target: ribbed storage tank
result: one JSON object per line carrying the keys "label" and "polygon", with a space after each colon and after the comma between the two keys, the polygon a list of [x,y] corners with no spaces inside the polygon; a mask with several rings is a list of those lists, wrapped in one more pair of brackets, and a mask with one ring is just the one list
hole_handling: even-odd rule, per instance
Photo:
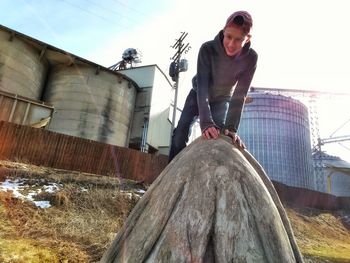
{"label": "ribbed storage tank", "polygon": [[324,192],[336,196],[350,197],[350,163],[343,160],[336,156],[332,156],[327,154],[323,152],[318,151],[313,155],[314,167],[317,171],[316,172],[317,178],[316,190]]}
{"label": "ribbed storage tank", "polygon": [[278,95],[274,95],[257,92],[253,92],[248,95],[254,100],[245,106],[242,116],[238,133],[245,143],[248,149],[260,163],[267,173],[270,179],[292,186],[314,189],[314,178],[312,162],[308,111],[305,105],[294,99]]}
{"label": "ribbed storage tank", "polygon": [[127,79],[118,74],[103,70],[97,72],[95,67],[75,64],[71,66],[54,66],[50,72],[50,77],[45,92],[45,100],[54,105],[55,109],[55,114],[50,125],[50,130],[70,135],[124,147],[128,146],[128,140],[135,101],[136,93],[136,87]]}
{"label": "ribbed storage tank", "polygon": [[44,57],[40,58],[40,51],[24,41],[25,40],[19,36],[11,35],[11,33],[4,30],[0,30],[0,89],[4,91],[20,95],[35,100],[41,100],[41,96],[48,66],[46,59]]}

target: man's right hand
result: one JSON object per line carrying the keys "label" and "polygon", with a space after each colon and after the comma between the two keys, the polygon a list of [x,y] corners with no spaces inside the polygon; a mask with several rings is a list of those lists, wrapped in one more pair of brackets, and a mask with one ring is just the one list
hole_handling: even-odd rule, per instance
{"label": "man's right hand", "polygon": [[230,131],[227,129],[225,129],[224,132],[225,135],[228,136],[232,139],[232,143],[242,149],[246,149],[246,146],[245,145],[239,136],[238,136],[236,132]]}
{"label": "man's right hand", "polygon": [[220,134],[220,130],[217,128],[213,126],[206,128],[202,133],[202,137],[205,139],[216,139],[218,138]]}

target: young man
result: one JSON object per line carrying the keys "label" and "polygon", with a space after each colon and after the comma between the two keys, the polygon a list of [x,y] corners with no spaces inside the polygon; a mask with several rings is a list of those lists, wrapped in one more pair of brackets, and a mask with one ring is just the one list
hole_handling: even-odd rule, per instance
{"label": "young man", "polygon": [[169,162],[185,147],[190,135],[192,125],[199,116],[202,137],[205,139],[216,139],[220,136],[220,131],[232,138],[232,143],[242,148],[246,148],[237,134],[237,132],[246,95],[250,87],[251,82],[254,75],[257,63],[257,54],[250,46],[250,32],[252,25],[252,19],[250,14],[245,11],[237,11],[228,18],[224,27],[213,40],[203,44],[199,50],[197,66],[197,73],[192,82],[193,87],[187,97],[180,119],[176,128],[173,133],[171,146],[169,154]]}

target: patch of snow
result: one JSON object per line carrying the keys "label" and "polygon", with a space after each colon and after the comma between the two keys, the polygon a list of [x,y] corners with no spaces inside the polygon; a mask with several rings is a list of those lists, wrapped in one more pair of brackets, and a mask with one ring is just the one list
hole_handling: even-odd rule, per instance
{"label": "patch of snow", "polygon": [[33,201],[34,204],[38,207],[43,208],[47,208],[51,207],[51,205],[49,201]]}
{"label": "patch of snow", "polygon": [[146,191],[142,189],[139,189],[135,191],[136,193],[140,194],[144,194]]}
{"label": "patch of snow", "polygon": [[45,192],[52,193],[53,193],[59,190],[59,189],[61,185],[54,183],[52,183],[48,185],[44,185],[43,187]]}
{"label": "patch of snow", "polygon": [[37,193],[32,191],[28,193],[26,197],[26,199],[33,202],[34,200],[33,195],[34,197]]}
{"label": "patch of snow", "polygon": [[80,191],[83,192],[88,192],[88,189],[84,187],[80,187]]}
{"label": "patch of snow", "polygon": [[55,191],[59,190],[60,186],[59,184],[53,183],[48,183],[48,185],[45,185],[35,191],[29,191],[27,195],[23,195],[21,192],[30,186],[26,184],[27,179],[23,178],[19,179],[14,179],[16,180],[7,179],[3,182],[0,182],[0,191],[11,191],[14,197],[20,199],[29,201],[33,203],[38,207],[43,208],[47,208],[51,206],[50,202],[48,201],[35,201],[33,197],[42,192],[42,191],[50,193],[54,193]]}
{"label": "patch of snow", "polygon": [[14,197],[19,198],[23,198],[24,196],[19,192],[22,181],[21,181],[18,179],[13,180],[7,179],[4,182],[0,183],[0,190],[3,191],[12,191]]}

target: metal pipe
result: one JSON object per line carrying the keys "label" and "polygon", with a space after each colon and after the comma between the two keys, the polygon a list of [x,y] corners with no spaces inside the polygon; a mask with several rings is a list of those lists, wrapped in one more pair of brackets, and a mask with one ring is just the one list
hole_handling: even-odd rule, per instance
{"label": "metal pipe", "polygon": [[17,102],[17,97],[14,101],[11,111],[9,118],[9,120],[7,121],[11,122],[16,108]]}
{"label": "metal pipe", "polygon": [[145,117],[144,120],[143,130],[142,133],[141,144],[140,148],[141,152],[147,152],[147,146],[146,148],[147,141],[148,125],[148,118]]}
{"label": "metal pipe", "polygon": [[25,121],[26,122],[29,111],[31,105],[32,104],[28,103],[26,109],[25,114],[22,121],[22,125],[25,125]]}

